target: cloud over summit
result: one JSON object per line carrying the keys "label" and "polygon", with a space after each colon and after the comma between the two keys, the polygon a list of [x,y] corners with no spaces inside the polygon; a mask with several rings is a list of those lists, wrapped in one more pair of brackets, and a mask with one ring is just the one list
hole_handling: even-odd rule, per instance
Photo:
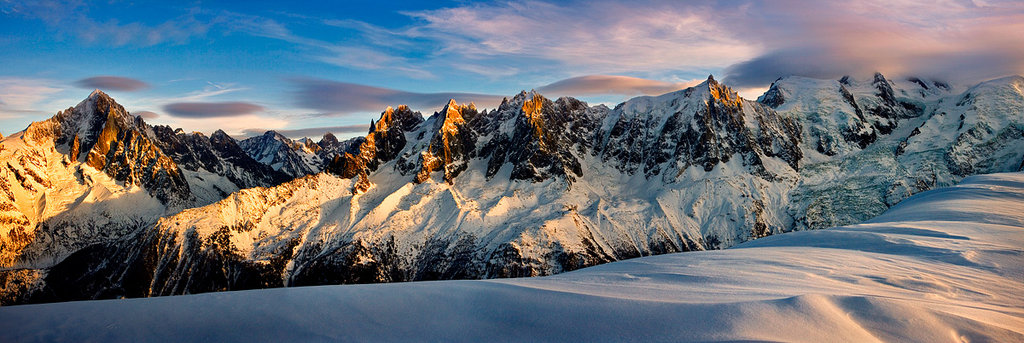
{"label": "cloud over summit", "polygon": [[139,80],[125,77],[111,76],[96,76],[79,80],[75,82],[75,85],[81,88],[90,89],[97,89],[115,91],[124,91],[128,92],[137,91],[149,88],[148,84]]}

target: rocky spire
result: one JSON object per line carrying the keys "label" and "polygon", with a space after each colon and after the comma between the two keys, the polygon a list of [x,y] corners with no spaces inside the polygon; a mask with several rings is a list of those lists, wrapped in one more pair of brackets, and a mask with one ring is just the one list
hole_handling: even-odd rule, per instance
{"label": "rocky spire", "polygon": [[421,167],[415,178],[415,182],[420,183],[429,179],[431,172],[439,170],[444,170],[444,179],[449,182],[466,168],[466,155],[474,149],[475,136],[472,131],[466,129],[466,117],[473,117],[477,115],[476,107],[472,105],[459,106],[452,98],[448,103],[437,115],[436,130],[427,150],[420,154],[420,163]]}

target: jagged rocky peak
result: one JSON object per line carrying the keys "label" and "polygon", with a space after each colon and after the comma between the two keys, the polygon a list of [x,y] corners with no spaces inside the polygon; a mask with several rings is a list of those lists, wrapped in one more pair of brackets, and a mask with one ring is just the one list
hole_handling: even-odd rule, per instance
{"label": "jagged rocky peak", "polygon": [[319,172],[322,170],[324,158],[318,154],[322,149],[310,140],[294,141],[275,131],[271,130],[261,135],[248,138],[237,143],[248,156],[257,161],[272,168],[273,170],[282,172],[292,177],[299,177]]}
{"label": "jagged rocky peak", "polygon": [[47,139],[52,139],[58,148],[69,153],[73,159],[78,159],[94,145],[104,126],[111,119],[122,127],[129,127],[133,122],[132,118],[124,108],[103,92],[97,89],[75,106],[59,112],[54,116],[44,121],[32,123],[26,130],[26,137],[37,143]]}
{"label": "jagged rocky peak", "polygon": [[308,137],[304,137],[295,141],[295,142],[301,145],[301,147],[307,151],[315,154],[319,153],[321,149],[319,145],[314,141]]}
{"label": "jagged rocky peak", "polygon": [[212,144],[225,144],[229,141],[233,143],[235,140],[231,137],[224,131],[219,129],[214,132],[210,135],[210,140]]}
{"label": "jagged rocky peak", "polygon": [[322,149],[326,149],[328,147],[338,145],[339,141],[335,135],[329,132],[327,132],[322,136],[321,140],[317,143]]}
{"label": "jagged rocky peak", "polygon": [[444,170],[443,179],[451,184],[455,176],[467,168],[467,159],[475,148],[476,136],[472,130],[467,128],[467,122],[475,119],[478,113],[474,104],[460,105],[452,98],[441,111],[435,114],[434,132],[426,150],[420,153],[418,163],[420,167],[414,179],[415,183],[422,183],[428,179],[433,171]]}
{"label": "jagged rocky peak", "polygon": [[[924,114],[925,103],[936,100],[949,94],[948,84],[941,88],[920,78],[910,78],[906,81],[889,79],[880,73],[875,73],[869,78],[858,80],[850,76],[844,76],[834,81],[791,76],[777,80],[767,92],[759,98],[759,102],[772,107],[787,116],[798,118],[806,125],[804,141],[819,153],[829,156],[841,155],[866,148],[881,137],[892,134],[897,128],[909,119],[919,117]],[[931,85],[927,90],[920,84]]]}
{"label": "jagged rocky peak", "polygon": [[381,163],[392,160],[397,157],[407,143],[405,133],[414,129],[424,121],[421,113],[412,111],[408,106],[403,105],[396,108],[388,107],[381,114],[380,118],[376,121],[371,121],[368,134],[357,142],[355,147],[335,156],[327,165],[325,170],[345,178],[360,176],[360,180],[355,184],[355,191],[359,192],[367,190],[372,185],[369,180],[369,173],[376,170]]}
{"label": "jagged rocky peak", "polygon": [[316,153],[325,164],[333,160],[336,156],[345,152],[356,145],[356,140],[363,139],[363,137],[354,137],[340,142],[337,137],[328,131],[315,146],[317,146]]}
{"label": "jagged rocky peak", "polygon": [[706,85],[709,91],[710,97],[709,101],[713,100],[721,104],[730,106],[741,107],[742,105],[742,98],[731,88],[716,81],[713,77],[713,75],[709,75],[708,79],[701,85]]}
{"label": "jagged rocky peak", "polygon": [[380,118],[376,122],[371,121],[370,133],[377,132],[388,131],[391,127],[396,127],[400,130],[406,132],[413,130],[417,126],[425,120],[420,112],[413,111],[406,105],[400,105],[396,108],[389,106],[382,113]]}
{"label": "jagged rocky peak", "polygon": [[761,103],[773,108],[777,108],[781,105],[787,101],[786,97],[777,85],[783,78],[780,77],[771,83],[768,90],[763,94],[757,98],[757,102]]}
{"label": "jagged rocky peak", "polygon": [[582,167],[576,154],[585,155],[593,146],[593,139],[601,124],[601,119],[607,112],[607,108],[602,106],[592,108],[573,98],[563,97],[553,102],[535,91],[522,91],[511,99],[505,99],[497,110],[488,113],[471,122],[475,132],[491,138],[485,140],[475,156],[488,159],[487,178],[493,177],[504,164],[512,164],[511,179],[520,180],[543,181],[555,176],[571,183],[575,177],[582,176]]}

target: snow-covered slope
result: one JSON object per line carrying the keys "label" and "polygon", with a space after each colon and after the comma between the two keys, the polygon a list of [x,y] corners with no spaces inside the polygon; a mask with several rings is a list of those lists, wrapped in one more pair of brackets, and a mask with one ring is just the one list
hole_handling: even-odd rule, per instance
{"label": "snow-covered slope", "polygon": [[780,114],[798,119],[802,125],[803,158],[800,184],[790,195],[792,199],[786,211],[794,218],[795,229],[827,227],[859,222],[876,215],[910,195],[931,188],[951,185],[967,175],[1021,170],[1024,153],[1024,77],[1016,76],[987,81],[963,91],[957,91],[944,83],[913,78],[898,83],[876,74],[873,80],[859,81],[846,77],[837,81],[791,77],[778,80],[759,101],[775,107]]}
{"label": "snow-covered slope", "polygon": [[662,255],[612,263],[549,277],[476,281],[452,281],[289,288],[142,299],[77,302],[0,308],[0,341],[130,341],[336,341],[674,341],[905,342],[1024,342],[1024,189],[1024,173],[1011,173],[968,177],[960,185],[915,195],[866,223],[823,230],[788,233],[760,239],[725,250]]}

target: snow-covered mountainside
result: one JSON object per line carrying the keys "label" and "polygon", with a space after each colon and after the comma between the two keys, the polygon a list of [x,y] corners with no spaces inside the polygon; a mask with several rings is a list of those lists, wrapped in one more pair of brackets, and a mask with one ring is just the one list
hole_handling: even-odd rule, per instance
{"label": "snow-covered mountainside", "polygon": [[873,80],[860,82],[846,78],[835,81],[790,77],[777,80],[759,101],[774,107],[782,115],[798,119],[802,125],[803,159],[800,186],[790,193],[791,201],[786,211],[794,218],[795,229],[817,228],[855,223],[874,216],[910,195],[931,188],[950,185],[970,174],[1022,170],[1024,163],[1024,77],[1016,76],[987,81],[961,92],[951,92],[952,88],[944,83],[913,78],[900,82],[891,82],[877,73]]}
{"label": "snow-covered mountainside", "polygon": [[786,233],[753,241],[725,250],[672,254],[621,261],[549,277],[474,281],[454,281],[312,287],[219,293],[147,299],[112,300],[0,307],[0,341],[60,340],[149,341],[209,340],[214,341],[567,341],[636,341],[937,342],[1024,342],[1024,200],[1024,172],[968,177],[960,185],[915,195],[866,223],[822,230]]}
{"label": "snow-covered mountainside", "polygon": [[8,295],[9,302],[149,296],[299,285],[547,275],[628,258],[681,251],[723,248],[773,234],[854,223],[871,218],[910,195],[939,186],[951,185],[969,174],[1020,170],[1024,154],[1024,78],[1012,77],[989,81],[960,92],[945,84],[917,79],[895,82],[876,74],[872,80],[815,80],[791,77],[778,80],[759,102],[745,100],[712,78],[697,86],[659,96],[635,98],[611,108],[589,105],[568,97],[552,100],[533,92],[522,92],[489,112],[451,101],[443,110],[425,119],[407,107],[388,108],[363,136],[329,162],[325,173],[310,175],[273,187],[241,190],[216,203],[163,218],[154,227],[83,249],[28,284],[37,291]]}
{"label": "snow-covered mountainside", "polygon": [[[60,112],[50,119],[34,123],[23,131],[0,140],[0,240],[0,274],[9,275],[10,268],[46,268],[61,260],[73,251],[95,243],[111,241],[152,226],[158,218],[178,212],[182,209],[210,204],[239,189],[275,185],[288,180],[287,176],[254,161],[242,152],[235,141],[221,131],[208,138],[198,133],[189,134],[163,126],[153,127],[129,113],[106,94],[97,90],[76,106]],[[19,271],[34,275],[38,272]]]}

